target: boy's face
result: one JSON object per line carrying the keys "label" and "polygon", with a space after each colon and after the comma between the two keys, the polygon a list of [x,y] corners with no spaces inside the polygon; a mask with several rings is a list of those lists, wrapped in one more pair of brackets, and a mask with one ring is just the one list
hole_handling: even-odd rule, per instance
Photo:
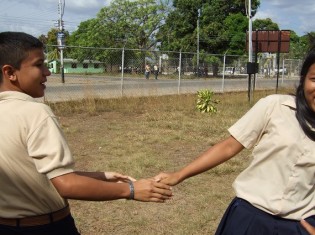
{"label": "boy's face", "polygon": [[46,66],[44,62],[45,59],[44,54],[42,49],[36,49],[29,51],[27,58],[22,61],[21,65],[19,70],[16,69],[13,73],[15,77],[14,76],[15,81],[12,81],[16,89],[21,92],[28,94],[34,98],[38,98],[44,96],[44,91],[46,87],[44,83],[47,81],[47,76],[51,76],[51,73]]}

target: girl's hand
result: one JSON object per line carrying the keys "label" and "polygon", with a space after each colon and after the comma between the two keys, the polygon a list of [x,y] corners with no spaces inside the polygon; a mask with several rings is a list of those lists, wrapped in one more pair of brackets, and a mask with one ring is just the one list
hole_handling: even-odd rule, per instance
{"label": "girl's hand", "polygon": [[300,222],[302,225],[310,235],[315,235],[315,227],[310,224],[304,220],[301,220]]}
{"label": "girl's hand", "polygon": [[130,176],[125,175],[115,172],[104,172],[105,178],[106,181],[111,182],[118,182],[116,183],[123,182],[136,181],[136,179],[135,179]]}
{"label": "girl's hand", "polygon": [[163,173],[165,172],[161,173],[154,177],[154,180],[170,186],[173,186],[181,182],[180,179],[179,174],[175,172],[176,173]]}

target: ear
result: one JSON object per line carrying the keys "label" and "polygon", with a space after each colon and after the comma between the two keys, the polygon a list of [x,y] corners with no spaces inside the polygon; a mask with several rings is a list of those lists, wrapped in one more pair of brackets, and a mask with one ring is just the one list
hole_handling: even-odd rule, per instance
{"label": "ear", "polygon": [[15,82],[17,79],[15,72],[14,66],[13,68],[11,65],[5,65],[2,67],[2,71],[3,77],[8,79],[13,82]]}

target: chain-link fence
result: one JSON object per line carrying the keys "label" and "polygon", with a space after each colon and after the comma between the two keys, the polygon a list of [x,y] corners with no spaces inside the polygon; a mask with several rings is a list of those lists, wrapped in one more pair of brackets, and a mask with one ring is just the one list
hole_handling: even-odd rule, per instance
{"label": "chain-link fence", "polygon": [[[121,48],[66,47],[63,51],[61,60],[56,46],[47,46],[46,52],[47,58],[47,64],[52,74],[48,79],[45,99],[52,102],[71,99],[94,98],[108,98],[124,96],[140,96],[193,93],[201,89],[209,89],[216,92],[222,92],[248,89],[248,75],[246,70],[248,58],[244,56],[227,55],[165,51],[149,51]],[[274,88],[278,85],[283,86],[294,86],[298,79],[301,63],[299,59],[289,59],[281,56],[279,62],[279,74],[275,55],[263,54],[256,57],[259,64],[258,72],[254,77],[255,89]],[[149,69],[146,73],[146,65]]]}

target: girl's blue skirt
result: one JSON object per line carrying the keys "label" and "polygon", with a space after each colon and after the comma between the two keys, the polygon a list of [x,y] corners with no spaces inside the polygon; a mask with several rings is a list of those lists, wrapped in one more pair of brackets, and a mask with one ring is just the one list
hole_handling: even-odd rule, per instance
{"label": "girl's blue skirt", "polygon": [[[299,221],[295,220],[284,219],[267,213],[253,206],[245,200],[239,198],[235,198],[231,203],[227,209],[220,223],[215,235],[309,235],[307,231],[303,228]],[[315,216],[312,216],[308,218],[305,220],[314,226],[315,226]]]}

